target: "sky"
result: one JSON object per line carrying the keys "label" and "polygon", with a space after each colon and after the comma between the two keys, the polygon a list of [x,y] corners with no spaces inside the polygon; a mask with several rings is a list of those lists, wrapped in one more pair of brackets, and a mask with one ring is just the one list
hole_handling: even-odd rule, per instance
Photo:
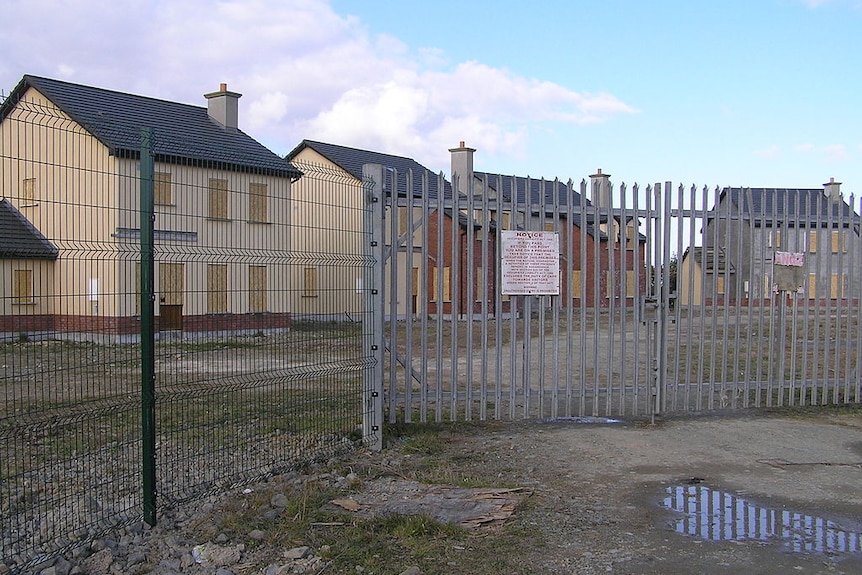
{"label": "sky", "polygon": [[306,138],[410,157],[434,171],[449,173],[449,150],[463,142],[475,149],[475,170],[578,182],[601,168],[615,184],[670,182],[687,186],[819,187],[833,176],[848,199],[862,195],[862,0],[531,0],[439,0],[420,2],[381,0],[5,0],[0,28],[0,90],[7,95],[26,73],[201,106],[222,81],[240,94],[240,128],[282,156]]}

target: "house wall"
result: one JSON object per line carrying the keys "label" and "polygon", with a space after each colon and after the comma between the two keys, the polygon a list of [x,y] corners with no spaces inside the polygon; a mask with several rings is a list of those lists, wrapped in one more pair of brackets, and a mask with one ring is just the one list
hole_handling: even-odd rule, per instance
{"label": "house wall", "polygon": [[[140,169],[138,160],[113,157],[104,145],[52,105],[45,97],[31,88],[24,97],[25,105],[19,105],[0,125],[0,183],[4,194],[61,252],[57,261],[50,263],[50,281],[36,281],[39,315],[45,313],[45,325],[65,332],[105,332],[131,334],[139,331]],[[295,281],[295,270],[285,263],[290,257],[290,179],[156,162],[155,172],[171,174],[172,202],[155,206],[156,260],[185,264],[183,312],[186,331],[285,326],[292,303],[288,286]],[[207,266],[210,262],[228,265],[227,312],[213,315],[207,309]],[[267,318],[259,313],[249,315],[249,266],[267,265]],[[228,218],[207,218],[209,178],[228,180]],[[252,183],[267,184],[267,222],[249,220],[249,188]],[[26,180],[36,180],[32,199],[27,196]],[[155,283],[157,290],[160,280],[157,264]],[[15,313],[4,307],[3,314]]]}

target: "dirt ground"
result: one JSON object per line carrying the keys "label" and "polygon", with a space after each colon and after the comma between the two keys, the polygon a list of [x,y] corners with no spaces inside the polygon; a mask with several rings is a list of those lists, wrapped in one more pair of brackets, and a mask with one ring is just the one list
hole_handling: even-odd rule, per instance
{"label": "dirt ground", "polygon": [[[532,547],[521,560],[535,573],[717,574],[862,573],[862,411],[790,415],[738,413],[669,418],[655,422],[587,423],[568,421],[492,424],[464,433],[444,434],[446,456],[463,461],[464,471],[486,478],[497,477],[507,485],[525,487],[532,492],[508,521],[522,521],[537,528],[545,543]],[[701,511],[686,521],[683,513],[665,507],[673,494],[716,492],[699,506],[689,502],[688,509]],[[410,455],[400,455],[397,445],[382,455],[405,469],[412,466]],[[733,518],[711,516],[727,505],[735,509]]]}

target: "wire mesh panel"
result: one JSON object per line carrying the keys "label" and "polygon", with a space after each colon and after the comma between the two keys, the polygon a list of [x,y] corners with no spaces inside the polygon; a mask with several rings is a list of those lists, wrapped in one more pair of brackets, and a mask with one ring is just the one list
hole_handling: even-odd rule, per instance
{"label": "wire mesh panel", "polygon": [[134,281],[138,247],[114,237],[124,215],[117,203],[120,189],[131,190],[138,182],[132,167],[111,156],[90,134],[42,98],[4,104],[0,135],[0,185],[3,191],[0,272],[2,299],[0,306],[0,394],[0,551],[9,568],[21,570],[111,527],[128,523],[141,516],[140,354],[133,334],[136,330]]}
{"label": "wire mesh panel", "polygon": [[[365,204],[359,186],[315,165],[293,166],[242,134],[211,126],[226,138],[224,147],[212,145],[212,135],[156,128],[145,132],[108,115],[95,114],[82,126],[35,91],[0,105],[0,187],[0,287],[0,555],[12,573],[26,572],[70,548],[129,523],[158,518],[157,509],[271,475],[354,447],[363,437],[363,386],[367,386],[369,321],[362,279],[371,265],[363,223]],[[148,213],[140,199],[153,197]],[[141,338],[150,322],[153,338]],[[150,461],[154,483],[147,485]],[[147,518],[147,501],[155,515]]]}

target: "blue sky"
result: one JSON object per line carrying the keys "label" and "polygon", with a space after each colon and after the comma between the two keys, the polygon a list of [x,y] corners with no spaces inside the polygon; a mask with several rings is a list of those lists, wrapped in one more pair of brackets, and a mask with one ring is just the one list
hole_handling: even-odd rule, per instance
{"label": "blue sky", "polygon": [[617,183],[665,182],[714,186],[818,187],[832,177],[842,182],[845,196],[862,194],[862,0],[669,0],[469,1],[399,2],[371,0],[136,0],[67,0],[62,2],[6,0],[0,32],[0,88],[8,94],[25,72],[198,105],[223,81],[241,94],[240,127],[281,155],[306,138],[408,156],[433,169],[448,172],[448,149],[463,141],[476,149],[475,169],[502,173],[579,180],[601,168]]}

